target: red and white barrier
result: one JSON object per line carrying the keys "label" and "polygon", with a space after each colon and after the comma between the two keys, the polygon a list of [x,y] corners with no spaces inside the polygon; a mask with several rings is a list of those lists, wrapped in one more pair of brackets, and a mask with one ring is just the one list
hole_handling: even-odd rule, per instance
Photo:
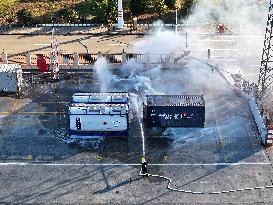
{"label": "red and white barrier", "polygon": [[52,47],[51,56],[51,62],[53,73],[53,79],[59,79],[59,65],[58,58],[59,54],[58,43],[56,38],[54,34],[54,27],[52,31],[51,44],[51,49]]}
{"label": "red and white barrier", "polygon": [[234,77],[234,83],[235,81],[234,86],[234,90],[236,93],[237,94],[241,94],[242,88],[242,74],[238,73],[239,74],[235,74]]}
{"label": "red and white barrier", "polygon": [[273,125],[269,125],[271,126],[268,126],[268,131],[267,136],[265,141],[265,145],[268,147],[273,145]]}

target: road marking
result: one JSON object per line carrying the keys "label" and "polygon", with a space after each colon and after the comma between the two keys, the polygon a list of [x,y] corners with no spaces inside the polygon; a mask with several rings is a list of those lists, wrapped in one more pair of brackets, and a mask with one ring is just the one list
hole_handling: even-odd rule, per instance
{"label": "road marking", "polygon": [[30,115],[54,115],[61,114],[65,114],[65,112],[0,112],[0,115],[6,115],[15,114]]}
{"label": "road marking", "polygon": [[34,46],[50,46],[52,44],[34,44]]}
{"label": "road marking", "polygon": [[54,115],[61,114],[65,114],[65,112],[18,112],[16,113],[15,114],[32,115]]}
{"label": "road marking", "polygon": [[[200,46],[204,44],[196,43],[191,43],[193,44],[188,44],[188,46]],[[208,50],[206,49],[204,49],[204,50]],[[203,50],[203,49],[202,49],[202,50]]]}
{"label": "road marking", "polygon": [[118,43],[114,44],[106,44],[112,46],[122,45],[126,46],[128,44],[122,43]]}
{"label": "road marking", "polygon": [[203,40],[199,40],[197,41],[206,42],[235,42],[235,40],[221,39],[201,39]]}
{"label": "road marking", "polygon": [[[9,125],[35,125],[40,124],[44,122],[45,124],[45,122],[49,122],[49,120],[36,120],[38,121],[26,122],[21,122],[23,121],[17,122],[10,122]],[[7,123],[0,123],[0,125],[4,125]]]}
{"label": "road marking", "polygon": [[[54,163],[36,162],[36,164],[35,161],[33,163],[21,162],[2,162],[1,161],[0,166],[17,166],[15,165],[22,166],[35,166],[39,165],[44,166],[141,166],[141,164],[139,163]],[[250,163],[246,162],[242,162],[240,163],[216,163],[208,164],[196,163],[190,164],[192,163],[178,164],[168,164],[170,163],[162,164],[149,164],[149,166],[228,166],[247,165],[268,165],[271,163],[261,162],[260,163],[258,162]]]}
{"label": "road marking", "polygon": [[71,102],[58,102],[54,101],[56,102],[39,102],[37,103],[46,104],[54,104],[52,103],[57,104],[55,103],[64,104],[69,104]]}
{"label": "road marking", "polygon": [[215,49],[213,47],[212,51],[239,51],[242,49],[233,49],[229,48]]}
{"label": "road marking", "polygon": [[230,58],[216,58],[212,60],[223,61],[235,61],[233,62],[238,61],[238,59]]}
{"label": "road marking", "polygon": [[[209,50],[214,51],[239,51],[242,49],[230,49],[228,48],[224,49],[226,48],[220,49],[216,49],[212,48]],[[206,51],[209,49],[197,49],[200,51]]]}
{"label": "road marking", "polygon": [[243,37],[243,38],[247,37],[251,38],[262,37],[264,38],[264,34],[255,34],[251,35],[232,35],[228,37],[233,38],[239,38]]}
{"label": "road marking", "polygon": [[24,122],[26,123],[22,122],[15,122],[10,124],[11,125],[34,125],[41,124],[41,122]]}
{"label": "road marking", "polygon": [[245,74],[245,76],[257,76],[261,73],[247,73],[249,74]]}

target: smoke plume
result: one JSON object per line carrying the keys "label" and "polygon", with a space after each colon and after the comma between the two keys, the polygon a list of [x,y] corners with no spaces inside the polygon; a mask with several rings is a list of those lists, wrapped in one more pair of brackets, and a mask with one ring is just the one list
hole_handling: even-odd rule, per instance
{"label": "smoke plume", "polygon": [[264,0],[200,0],[195,7],[192,12],[188,19],[188,23],[203,27],[212,27],[212,30],[215,30],[215,23],[221,23],[225,24],[228,29],[233,33],[263,33],[267,18],[268,6],[269,6],[268,1]]}

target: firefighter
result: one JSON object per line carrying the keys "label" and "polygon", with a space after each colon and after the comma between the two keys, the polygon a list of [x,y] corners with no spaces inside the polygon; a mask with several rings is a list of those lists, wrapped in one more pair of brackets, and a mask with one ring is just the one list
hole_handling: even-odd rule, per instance
{"label": "firefighter", "polygon": [[225,32],[225,28],[224,24],[219,24],[218,27],[218,31],[221,35],[222,34]]}
{"label": "firefighter", "polygon": [[141,173],[144,177],[148,177],[147,165],[148,165],[144,157],[143,156],[141,162],[142,168],[141,169]]}

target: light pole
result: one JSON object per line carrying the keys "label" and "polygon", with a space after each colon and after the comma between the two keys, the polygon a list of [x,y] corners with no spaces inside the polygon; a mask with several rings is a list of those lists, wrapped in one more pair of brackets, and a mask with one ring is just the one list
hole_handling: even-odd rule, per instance
{"label": "light pole", "polygon": [[177,31],[178,17],[178,9],[176,7],[176,21],[175,30],[177,36]]}
{"label": "light pole", "polygon": [[118,0],[118,29],[121,30],[123,29],[124,20],[123,19],[123,11],[122,0]]}

